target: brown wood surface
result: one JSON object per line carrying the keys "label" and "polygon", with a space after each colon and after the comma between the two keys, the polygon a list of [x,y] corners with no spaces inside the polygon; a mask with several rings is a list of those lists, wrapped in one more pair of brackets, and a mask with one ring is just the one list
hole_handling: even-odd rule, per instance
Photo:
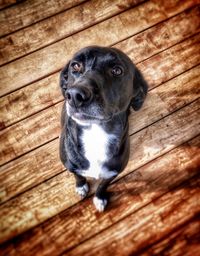
{"label": "brown wood surface", "polygon": [[8,7],[17,3],[19,3],[25,0],[0,0],[0,9],[2,9]]}
{"label": "brown wood surface", "polygon": [[[163,5],[162,9],[156,0],[155,3],[150,1],[128,11],[118,15],[89,28],[51,45],[28,55],[21,59],[12,62],[7,65],[0,68],[0,73],[1,81],[4,86],[0,88],[0,95],[6,94],[21,87],[59,70],[63,67],[65,63],[69,60],[73,53],[82,47],[93,44],[104,45],[116,44],[118,42],[126,38],[152,26],[172,16],[177,14],[186,9],[195,5],[196,1],[186,1],[182,2],[176,1],[170,1],[171,7]],[[134,23],[129,24],[126,20],[130,16],[134,16]],[[126,29],[124,29],[124,24],[126,24]]]}
{"label": "brown wood surface", "polygon": [[168,153],[156,159],[150,163],[141,167],[113,184],[110,188],[112,192],[112,204],[108,211],[103,214],[96,214],[94,209],[91,205],[90,199],[82,201],[81,204],[77,204],[35,228],[31,231],[19,236],[17,241],[13,240],[11,244],[4,244],[0,249],[0,251],[9,253],[19,251],[23,256],[30,252],[30,255],[46,255],[48,252],[54,255],[58,255],[64,251],[78,245],[81,242],[90,238],[94,235],[116,223],[145,206],[153,200],[162,196],[172,189],[198,173],[198,167],[200,163],[199,147],[200,145],[200,136],[174,149]]}
{"label": "brown wood surface", "polygon": [[[137,215],[133,214],[124,219],[98,235],[76,247],[75,249],[62,255],[108,255],[113,253],[116,255],[137,255],[137,252],[144,248],[148,242],[149,245],[155,242],[167,233],[175,228],[175,227],[180,226],[198,214],[200,210],[200,199],[199,195],[200,191],[199,184],[199,179],[195,178],[186,183],[182,186],[166,194],[149,204],[144,208],[138,210]],[[138,223],[138,219],[142,219],[142,221]]]}
{"label": "brown wood surface", "polygon": [[[164,22],[142,32],[116,45],[115,46],[128,54],[135,63],[137,63],[154,55],[178,43],[184,39],[193,35],[199,32],[199,8],[196,7]],[[57,73],[14,92],[4,97],[0,98],[0,106],[2,109],[0,119],[1,129],[11,124],[37,112],[62,100],[62,96],[58,88],[58,75]],[[185,47],[181,52],[187,50]],[[176,65],[180,65],[180,62],[176,63]]]}
{"label": "brown wood surface", "polygon": [[47,0],[49,1],[41,0],[1,0],[2,2],[1,6],[5,7],[11,4],[18,3],[18,5],[15,5],[10,8],[8,8],[0,13],[0,21],[1,25],[0,36],[11,33],[24,27],[28,26],[41,20],[56,14],[57,13],[65,10],[81,3],[86,0],[75,0],[71,1],[61,0]]}
{"label": "brown wood surface", "polygon": [[[121,0],[109,1],[111,0],[102,1],[96,0],[88,1],[85,3],[60,14],[51,17],[33,25],[0,39],[0,65],[4,64],[9,61],[10,61],[34,51],[50,44],[58,41],[62,39],[86,28],[110,17],[114,15],[118,14],[135,5],[145,0],[143,0],[123,1],[123,5],[120,5]],[[94,13],[94,9],[96,10]],[[7,28],[7,22],[6,25]]]}
{"label": "brown wood surface", "polygon": [[[0,256],[23,255],[27,256],[60,255],[137,255],[185,255],[199,256],[200,244],[200,191],[199,187],[200,153],[200,43],[200,15],[199,0],[174,1],[148,0],[105,1],[95,0],[56,1],[29,0],[25,1],[0,1],[0,35],[0,123],[0,217]],[[137,112],[131,111],[129,121],[131,149],[129,162],[126,168],[109,187],[111,201],[105,213],[98,213],[92,204],[93,184],[88,198],[81,200],[75,192],[75,181],[73,175],[66,171],[60,161],[58,152],[60,127],[60,110],[63,102],[58,83],[60,70],[77,49],[92,44],[117,47],[126,53],[143,73],[149,85],[149,94],[141,111]]]}
{"label": "brown wood surface", "polygon": [[153,246],[148,250],[147,250],[143,253],[139,254],[142,256],[159,255],[169,255],[180,256],[184,255],[189,256],[198,255],[200,251],[200,216],[195,217],[195,218],[185,225],[171,234],[167,235],[167,237]]}

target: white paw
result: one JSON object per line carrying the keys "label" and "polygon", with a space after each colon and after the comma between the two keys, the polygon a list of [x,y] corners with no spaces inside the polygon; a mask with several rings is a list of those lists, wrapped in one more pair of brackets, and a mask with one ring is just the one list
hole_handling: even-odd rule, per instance
{"label": "white paw", "polygon": [[104,211],[108,201],[106,200],[108,199],[101,199],[95,196],[93,199],[93,204],[94,204],[96,209],[100,212],[103,212]]}
{"label": "white paw", "polygon": [[89,191],[89,187],[87,183],[84,184],[84,185],[80,187],[76,187],[76,193],[80,194],[78,195],[81,196],[81,198],[82,198],[86,197]]}

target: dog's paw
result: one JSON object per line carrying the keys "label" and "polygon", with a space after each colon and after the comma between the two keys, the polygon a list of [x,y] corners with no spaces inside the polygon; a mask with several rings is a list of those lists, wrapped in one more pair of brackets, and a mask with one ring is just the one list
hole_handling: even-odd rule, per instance
{"label": "dog's paw", "polygon": [[86,183],[82,186],[77,186],[76,188],[76,192],[81,198],[85,198],[87,195],[89,191],[89,187],[87,183]]}
{"label": "dog's paw", "polygon": [[93,204],[94,204],[96,209],[100,212],[103,212],[104,211],[107,204],[108,203],[107,199],[101,199],[95,196],[93,199]]}

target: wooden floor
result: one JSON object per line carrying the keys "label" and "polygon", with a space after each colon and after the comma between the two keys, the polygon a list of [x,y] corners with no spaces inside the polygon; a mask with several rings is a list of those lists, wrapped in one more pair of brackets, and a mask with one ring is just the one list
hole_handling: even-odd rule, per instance
{"label": "wooden floor", "polygon": [[[5,0],[0,2],[0,124],[1,131],[0,142],[0,255],[6,256],[19,255],[32,256],[52,255],[114,255],[151,255],[196,256],[200,255],[200,92],[200,10],[198,0],[165,0],[144,1],[140,0],[93,0],[89,1],[79,0],[68,1],[64,0],[29,0],[25,1]],[[110,186],[111,198],[110,205],[104,213],[97,213],[92,203],[92,195],[82,202],[74,192],[74,177],[64,170],[58,156],[58,138],[60,131],[60,111],[63,101],[58,84],[59,72],[75,51],[85,46],[94,44],[117,47],[129,55],[143,73],[149,84],[149,94],[142,110],[136,113],[132,112],[130,116],[130,131],[131,151],[129,164],[120,177]]]}

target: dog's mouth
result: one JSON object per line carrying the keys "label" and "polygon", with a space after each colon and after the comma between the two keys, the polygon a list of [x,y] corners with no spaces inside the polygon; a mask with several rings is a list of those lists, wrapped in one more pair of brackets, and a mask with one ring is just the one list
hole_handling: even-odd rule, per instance
{"label": "dog's mouth", "polygon": [[67,105],[67,112],[68,116],[69,116],[75,121],[80,124],[85,125],[93,123],[106,122],[107,122],[112,119],[112,115],[103,115],[99,113],[86,113],[80,110],[76,110]]}
{"label": "dog's mouth", "polygon": [[71,115],[71,118],[75,121],[80,124],[84,124],[86,125],[92,123],[107,122],[113,117],[108,117],[106,118],[102,116],[93,116],[83,113],[73,113],[75,114]]}

